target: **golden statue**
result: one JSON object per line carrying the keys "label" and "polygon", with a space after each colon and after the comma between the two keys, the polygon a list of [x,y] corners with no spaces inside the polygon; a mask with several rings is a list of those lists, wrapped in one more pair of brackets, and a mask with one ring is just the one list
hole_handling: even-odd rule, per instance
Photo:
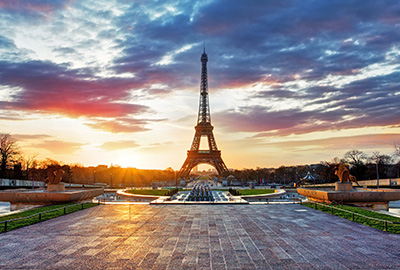
{"label": "golden statue", "polygon": [[60,169],[52,168],[48,168],[47,171],[47,176],[45,179],[45,183],[52,184],[58,184],[61,182],[64,171]]}
{"label": "golden statue", "polygon": [[329,164],[327,161],[326,163],[327,165],[331,167],[334,167],[335,173],[335,175],[337,175],[341,183],[350,182],[354,182],[359,186],[360,186],[356,179],[356,177],[350,174],[347,164],[339,163],[333,164]]}

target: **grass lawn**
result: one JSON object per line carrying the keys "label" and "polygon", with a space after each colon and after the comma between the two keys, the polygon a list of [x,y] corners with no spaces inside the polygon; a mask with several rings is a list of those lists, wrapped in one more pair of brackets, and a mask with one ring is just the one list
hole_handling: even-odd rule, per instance
{"label": "grass lawn", "polygon": [[[54,205],[41,207],[21,212],[0,217],[0,222],[3,221],[21,218],[30,216],[35,215],[35,216],[25,219],[18,220],[10,222],[7,222],[7,231],[8,231],[33,224],[60,216],[64,215],[64,211],[64,207],[66,207],[65,212],[67,214],[81,210],[82,210],[82,205],[80,204],[75,205],[75,202],[70,204]],[[98,205],[97,203],[84,203],[84,209],[92,207]],[[1,222],[0,227],[0,233],[5,232],[5,224]],[[41,220],[39,220],[39,216],[34,214],[38,214],[41,213]],[[47,213],[42,213],[51,210],[55,210]]]}
{"label": "grass lawn", "polygon": [[275,193],[275,189],[250,189],[246,190],[238,190],[241,196],[242,195],[259,195],[266,194]]}
{"label": "grass lawn", "polygon": [[[346,210],[366,216],[380,219],[400,223],[400,218],[380,213],[357,207],[344,205],[343,206],[337,205],[334,207]],[[363,217],[354,215],[354,222],[366,225],[380,230],[384,230],[385,226],[384,222]],[[400,234],[400,224],[393,224],[387,223],[387,232],[393,233]],[[334,209],[333,214],[340,217],[352,220],[353,216],[351,213],[340,211],[338,209]],[[331,208],[327,206],[317,205],[317,209],[324,212],[331,214]],[[308,207],[314,208],[314,203],[301,203]]]}
{"label": "grass lawn", "polygon": [[171,191],[168,189],[160,189],[162,190],[154,189],[131,189],[131,190],[124,191],[132,194],[145,195],[162,196],[168,196],[167,193]]}

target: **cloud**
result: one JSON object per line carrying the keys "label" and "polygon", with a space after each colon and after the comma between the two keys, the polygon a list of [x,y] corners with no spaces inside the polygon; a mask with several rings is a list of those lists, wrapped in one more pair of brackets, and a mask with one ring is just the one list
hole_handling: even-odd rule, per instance
{"label": "cloud", "polygon": [[57,48],[54,48],[52,51],[60,54],[63,55],[73,54],[76,53],[76,50],[72,48],[68,47],[61,47]]}
{"label": "cloud", "polygon": [[94,121],[91,123],[86,123],[86,125],[94,129],[115,133],[122,133],[129,132],[127,133],[136,132],[140,132],[150,130],[144,127],[147,122],[148,121],[142,120],[138,120],[126,122],[127,121],[109,120],[96,120],[98,121]]}
{"label": "cloud", "polygon": [[304,112],[298,109],[275,111],[268,111],[268,108],[259,106],[257,107],[242,107],[238,112],[234,111],[227,111],[214,113],[213,118],[217,124],[217,125],[225,128],[231,131],[242,132],[259,132],[266,131],[271,132],[273,131],[288,132],[292,133],[295,127],[303,125],[307,125],[307,123],[313,119],[314,112]]}
{"label": "cloud", "polygon": [[275,147],[280,149],[291,150],[300,150],[305,148],[310,149],[312,148],[317,149],[333,150],[338,149],[369,149],[374,150],[375,146],[392,148],[394,143],[400,140],[400,134],[392,134],[373,134],[350,136],[328,138],[324,139],[302,140],[289,140],[284,142],[270,143],[263,144],[270,147]]}
{"label": "cloud", "polygon": [[[138,132],[148,130],[146,125],[155,120],[141,119],[141,115],[158,110],[142,104],[148,99],[165,98],[177,91],[198,91],[200,76],[200,56],[205,40],[208,57],[209,89],[255,89],[253,93],[213,115],[213,119],[227,130],[259,133],[255,136],[282,136],[320,131],[362,127],[399,125],[399,82],[399,51],[400,34],[398,30],[400,5],[397,1],[350,0],[346,1],[303,1],[299,0],[234,2],[227,0],[194,2],[189,1],[139,2],[119,2],[110,9],[90,1],[83,3],[64,1],[19,1],[4,1],[0,4],[1,12],[7,17],[18,13],[41,14],[54,14],[53,34],[71,26],[79,32],[68,37],[69,44],[48,45],[51,52],[66,57],[64,62],[27,59],[17,61],[8,56],[0,62],[0,81],[2,85],[23,89],[14,93],[9,101],[0,100],[0,107],[11,111],[15,110],[91,118],[87,125],[93,128],[113,132]],[[112,55],[107,61],[102,62],[94,57],[81,68],[72,68],[71,59],[80,55],[86,55],[102,41],[107,56]],[[0,36],[0,47],[20,51],[10,35]],[[79,27],[71,23],[71,14],[85,14],[79,18]],[[392,65],[397,65],[397,70],[383,72]],[[19,30],[9,25],[8,31]],[[275,101],[285,105],[274,106]],[[47,38],[49,44],[54,37]]]}
{"label": "cloud", "polygon": [[105,150],[110,151],[122,150],[132,148],[136,148],[140,145],[135,142],[136,141],[128,140],[123,140],[119,141],[116,141],[106,142],[102,145],[100,147]]}
{"label": "cloud", "polygon": [[13,41],[10,39],[2,35],[0,35],[0,48],[3,49],[3,48],[8,49],[16,49],[16,47]]}
{"label": "cloud", "polygon": [[51,136],[44,134],[14,134],[12,135],[16,140],[20,141],[21,140],[29,140],[44,139],[51,138]]}
{"label": "cloud", "polygon": [[84,144],[79,143],[62,141],[58,140],[44,140],[43,142],[35,144],[31,144],[30,146],[34,148],[41,148],[46,150],[55,154],[64,154],[66,153],[71,154],[81,149],[81,148]]}
{"label": "cloud", "polygon": [[46,112],[50,113],[61,114],[72,117],[88,116],[89,117],[119,117],[131,114],[138,114],[149,110],[148,106],[126,103],[121,100],[128,99],[131,90],[143,84],[134,80],[122,78],[97,78],[92,76],[88,70],[71,70],[65,65],[57,65],[51,62],[35,61],[30,61],[22,63],[12,63],[0,61],[0,80],[3,85],[22,88],[23,90],[12,95],[13,101],[0,101],[1,107],[10,110],[20,110]]}
{"label": "cloud", "polygon": [[[292,103],[298,101],[302,106],[278,110],[265,106],[256,106],[240,107],[234,110],[228,110],[214,113],[213,118],[217,124],[231,131],[258,132],[256,137],[273,136],[286,136],[292,134],[302,134],[319,131],[380,126],[400,126],[400,109],[398,105],[400,101],[400,95],[394,93],[400,89],[400,85],[395,79],[399,74],[393,73],[389,75],[372,77],[367,79],[355,81],[340,88],[324,87],[317,87],[306,89],[302,92],[283,90],[262,91],[254,96],[263,99],[269,99],[273,103],[273,97]],[[318,108],[308,109],[318,104]],[[320,98],[311,100],[312,96]]]}
{"label": "cloud", "polygon": [[[21,112],[6,110],[0,110],[0,120],[13,121],[22,121],[27,120],[27,117],[25,113]],[[32,120],[35,119],[31,117],[28,119]]]}
{"label": "cloud", "polygon": [[163,89],[149,89],[148,92],[150,95],[158,97],[162,96],[166,96],[170,94],[171,94],[172,91],[171,90]]}
{"label": "cloud", "polygon": [[0,3],[0,10],[6,11],[10,14],[24,16],[25,18],[30,17],[45,17],[45,16],[53,13],[57,10],[62,9],[67,7],[71,0],[39,0],[35,1],[27,0],[2,0]]}
{"label": "cloud", "polygon": [[94,129],[115,133],[126,133],[141,132],[151,130],[145,127],[148,123],[155,122],[166,121],[166,119],[143,119],[125,118],[121,118],[111,119],[113,120],[99,119],[92,119],[90,123],[84,124]]}
{"label": "cloud", "polygon": [[[124,14],[118,18],[117,25],[131,30],[125,32],[119,44],[122,51],[119,58],[114,60],[116,72],[131,72],[153,83],[163,82],[176,89],[194,88],[198,85],[199,65],[197,61],[202,45],[200,41],[206,40],[209,54],[209,68],[210,86],[217,88],[239,88],[263,81],[267,75],[271,75],[274,81],[281,82],[293,81],[297,79],[319,80],[331,75],[352,75],[368,65],[384,60],[386,51],[399,41],[399,35],[392,21],[399,21],[395,13],[400,9],[399,4],[392,2],[378,3],[374,1],[363,1],[357,0],[350,3],[337,1],[326,3],[318,1],[286,1],[262,3],[258,1],[249,1],[245,3],[231,3],[231,1],[216,1],[195,5],[188,5],[184,3],[172,3],[140,5],[134,4],[127,7]],[[196,45],[174,56],[169,64],[162,66],[153,66],[172,52],[194,42]]]}

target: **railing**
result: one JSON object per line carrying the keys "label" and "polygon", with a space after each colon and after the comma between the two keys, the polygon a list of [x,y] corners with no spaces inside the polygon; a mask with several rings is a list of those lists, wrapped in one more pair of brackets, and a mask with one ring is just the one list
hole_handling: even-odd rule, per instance
{"label": "railing", "polygon": [[44,182],[43,181],[35,180],[34,181],[30,180],[9,179],[0,179],[0,186],[11,187],[15,186],[22,187],[32,187],[32,182],[35,186],[36,187],[42,187],[44,186]]}
{"label": "railing", "polygon": [[[68,213],[67,212],[66,209],[80,205],[81,205],[82,208],[81,208],[83,211],[85,202],[81,203],[79,203],[71,205],[65,206],[59,208],[53,209],[46,211],[38,213],[33,214],[29,216],[13,219],[2,221],[0,221],[0,227],[2,223],[3,225],[4,223],[4,231],[7,232],[8,226],[9,223],[21,220],[33,218],[33,217],[38,216],[38,222],[41,222],[42,220],[42,215],[47,213],[57,211],[63,209],[64,213],[64,215]],[[100,201],[97,203],[100,204]]]}
{"label": "railing", "polygon": [[[314,204],[314,209],[318,210],[318,205],[319,205],[326,208],[330,208],[332,216],[333,214],[334,216],[334,210],[340,211],[348,213],[352,215],[352,221],[355,221],[355,216],[363,217],[364,218],[374,220],[380,222],[382,222],[384,225],[384,231],[387,231],[388,229],[387,225],[390,224],[400,224],[400,222],[397,222],[386,220],[381,219],[373,217],[367,216],[357,213],[344,209],[339,208],[331,205],[321,203],[313,201],[308,201],[305,203],[309,203]],[[303,204],[302,202],[299,204]]]}

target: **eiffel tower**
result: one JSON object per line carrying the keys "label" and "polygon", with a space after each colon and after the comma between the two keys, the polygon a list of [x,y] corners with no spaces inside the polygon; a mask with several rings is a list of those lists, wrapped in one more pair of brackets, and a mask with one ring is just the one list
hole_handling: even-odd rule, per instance
{"label": "eiffel tower", "polygon": [[[215,167],[220,177],[228,174],[228,170],[224,162],[221,157],[221,151],[217,147],[213,132],[213,127],[211,124],[211,120],[209,104],[208,91],[207,66],[208,58],[204,48],[203,53],[201,56],[202,69],[201,73],[200,100],[197,124],[195,127],[195,135],[190,150],[187,151],[187,157],[179,172],[179,176],[183,178],[189,177],[190,171],[199,164],[208,164]],[[208,150],[199,149],[202,136],[208,138]]]}

